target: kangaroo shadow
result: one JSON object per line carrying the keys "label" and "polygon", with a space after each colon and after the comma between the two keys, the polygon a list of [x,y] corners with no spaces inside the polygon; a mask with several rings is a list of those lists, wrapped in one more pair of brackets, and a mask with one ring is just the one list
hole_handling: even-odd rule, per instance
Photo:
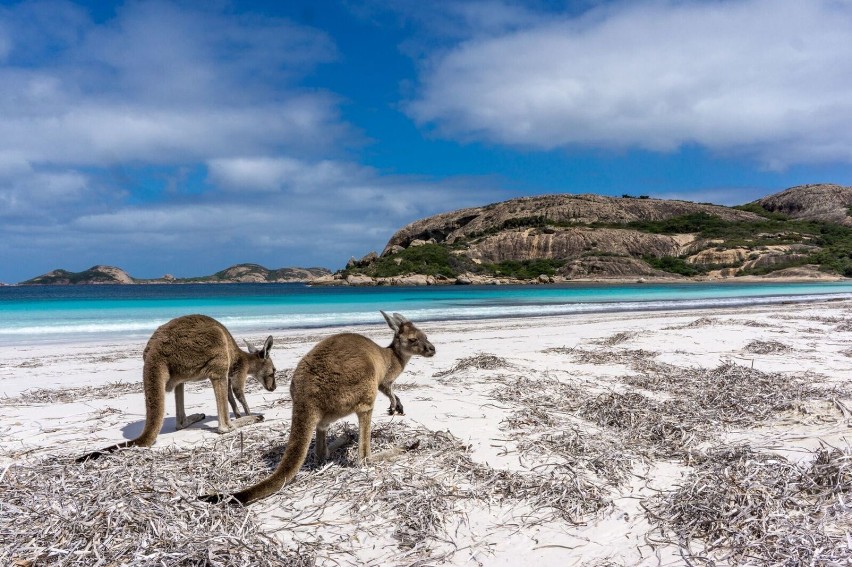
{"label": "kangaroo shadow", "polygon": [[[330,434],[328,438],[329,449],[338,442],[340,444],[331,451],[327,460],[323,464],[317,461],[315,453],[315,438],[310,444],[306,458],[301,468],[309,470],[315,470],[330,463],[343,468],[356,466],[356,462],[348,455],[350,447],[357,444],[357,431],[345,429],[336,435]],[[265,465],[271,470],[277,467],[287,447],[287,443],[265,450],[261,456]]]}
{"label": "kangaroo shadow", "polygon": [[[130,440],[135,439],[140,436],[145,424],[145,420],[143,419],[128,424],[123,427],[121,431],[124,438]],[[211,431],[216,431],[216,427],[207,424],[210,422],[218,423],[217,416],[206,416],[204,419],[191,425],[186,429],[193,428],[199,428]],[[165,418],[159,434],[172,433],[176,431],[176,416]]]}

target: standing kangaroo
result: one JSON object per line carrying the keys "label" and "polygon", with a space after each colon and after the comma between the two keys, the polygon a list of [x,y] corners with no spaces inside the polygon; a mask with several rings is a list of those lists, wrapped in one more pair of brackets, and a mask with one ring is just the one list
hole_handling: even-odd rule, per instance
{"label": "standing kangaroo", "polygon": [[[212,382],[217,405],[219,433],[226,433],[243,426],[264,420],[262,415],[248,415],[249,411],[243,392],[247,376],[251,374],[269,391],[276,389],[275,368],[269,354],[274,340],[271,335],[260,350],[250,347],[250,353],[242,351],[226,328],[215,319],[202,315],[189,315],[173,319],[156,329],[143,351],[143,387],[146,411],[145,425],[139,437],[81,456],[76,462],[83,462],[124,447],[153,445],[163,425],[166,393],[174,389],[177,415],[176,429],[180,430],[205,418],[204,414],[186,415],[184,405],[184,382],[208,379]],[[233,398],[234,393],[239,398],[247,415],[239,418]],[[236,419],[230,421],[228,413],[229,401],[235,411]]]}
{"label": "standing kangaroo", "polygon": [[[359,462],[365,462],[370,456],[371,418],[378,390],[390,399],[390,414],[403,413],[402,403],[392,390],[393,383],[413,355],[428,357],[434,356],[435,349],[424,333],[400,314],[394,313],[392,317],[381,311],[390,328],[395,332],[391,345],[383,348],[368,338],[354,333],[337,334],[324,339],[312,348],[299,362],[293,374],[290,389],[293,406],[289,440],[279,465],[269,477],[232,495],[239,503],[247,504],[271,495],[294,477],[306,458],[313,432],[316,431],[315,453],[320,463],[327,458],[327,430],[331,423],[353,413],[357,414],[359,425]],[[203,501],[218,503],[228,497],[222,494],[200,496]]]}

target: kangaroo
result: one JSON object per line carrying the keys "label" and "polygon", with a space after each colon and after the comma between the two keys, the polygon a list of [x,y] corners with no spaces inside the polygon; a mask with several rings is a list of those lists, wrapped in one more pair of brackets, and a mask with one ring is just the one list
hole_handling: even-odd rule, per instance
{"label": "kangaroo", "polygon": [[[390,346],[382,348],[369,338],[353,333],[342,333],[325,338],[312,348],[298,363],[291,380],[290,391],[293,405],[289,440],[281,460],[274,472],[270,476],[256,484],[231,495],[238,503],[247,504],[271,495],[292,479],[305,461],[313,432],[316,431],[315,455],[320,463],[328,457],[327,430],[331,423],[353,413],[357,414],[359,425],[359,463],[365,463],[370,457],[371,418],[376,397],[379,390],[390,399],[389,414],[402,413],[403,407],[398,397],[393,393],[392,385],[413,355],[432,357],[436,351],[423,332],[400,314],[389,316],[382,311],[382,315],[395,334]],[[229,497],[222,494],[212,494],[199,497],[205,501],[215,504]]]}
{"label": "kangaroo", "polygon": [[[145,425],[139,437],[81,456],[76,462],[83,462],[124,447],[153,445],[162,427],[165,414],[165,400],[167,392],[174,390],[177,419],[176,429],[181,430],[205,418],[203,413],[186,416],[184,405],[184,382],[208,379],[212,382],[217,405],[219,433],[226,433],[243,426],[264,420],[262,415],[251,416],[243,392],[247,375],[251,374],[269,391],[276,389],[275,368],[269,354],[273,341],[272,335],[268,337],[261,349],[250,348],[250,353],[242,351],[226,328],[213,318],[195,314],[176,318],[155,329],[143,352],[143,387],[146,411]],[[229,420],[228,403],[235,393],[240,400],[247,415],[239,418],[236,411],[236,402],[231,402],[237,419]]]}

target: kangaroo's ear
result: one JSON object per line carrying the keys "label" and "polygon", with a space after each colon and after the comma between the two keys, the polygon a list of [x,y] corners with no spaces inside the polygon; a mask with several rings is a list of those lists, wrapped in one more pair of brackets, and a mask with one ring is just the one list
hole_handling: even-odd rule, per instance
{"label": "kangaroo's ear", "polygon": [[380,312],[383,316],[389,326],[395,333],[398,332],[400,323],[395,318],[392,318],[383,311],[380,310]]}
{"label": "kangaroo's ear", "polygon": [[393,313],[393,317],[399,326],[410,321],[399,313]]}
{"label": "kangaroo's ear", "polygon": [[244,341],[248,349],[249,353],[255,353],[257,350],[253,345],[248,342],[248,340],[244,339]]}
{"label": "kangaroo's ear", "polygon": [[271,349],[273,345],[273,338],[270,334],[270,336],[268,336],[264,344],[263,351],[263,358],[268,358],[269,354],[269,352]]}

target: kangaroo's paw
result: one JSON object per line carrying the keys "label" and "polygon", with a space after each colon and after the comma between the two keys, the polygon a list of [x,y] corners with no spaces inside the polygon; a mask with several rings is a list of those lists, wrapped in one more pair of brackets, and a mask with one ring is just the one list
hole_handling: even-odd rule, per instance
{"label": "kangaroo's paw", "polygon": [[233,428],[237,428],[261,422],[265,418],[261,415],[251,415],[245,416],[239,418],[232,421]]}
{"label": "kangaroo's paw", "polygon": [[188,415],[183,422],[178,421],[176,424],[176,430],[181,430],[185,428],[206,418],[206,415],[202,413]]}

